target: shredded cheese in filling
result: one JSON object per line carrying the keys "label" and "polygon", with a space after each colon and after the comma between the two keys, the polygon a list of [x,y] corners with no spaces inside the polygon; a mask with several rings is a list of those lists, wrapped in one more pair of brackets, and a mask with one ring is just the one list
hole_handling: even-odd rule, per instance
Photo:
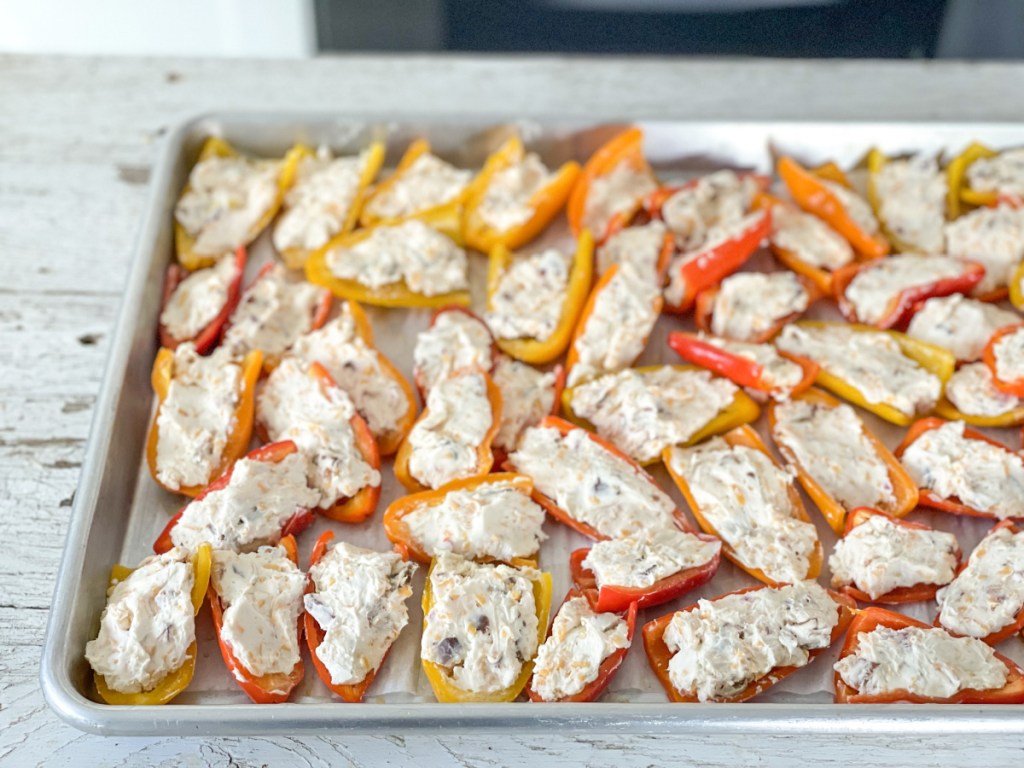
{"label": "shredded cheese in filling", "polygon": [[781,355],[771,343],[750,343],[701,334],[701,340],[729,353],[751,361],[761,367],[761,383],[774,390],[773,395],[776,399],[783,400],[788,398],[790,389],[803,381],[804,372],[801,366]]}
{"label": "shredded cheese in filling", "polygon": [[436,559],[429,579],[433,602],[426,614],[421,642],[421,659],[441,666],[451,684],[463,690],[478,693],[490,693],[508,688],[517,680],[525,664],[533,659],[538,647],[538,618],[533,586],[540,578],[540,572],[530,567],[515,568],[504,564],[478,564],[454,554],[442,553]]}
{"label": "shredded cheese in filling", "polygon": [[781,272],[768,274],[747,272],[733,275],[723,280],[713,304],[711,320],[711,329],[714,334],[742,341],[753,341],[767,333],[780,321],[794,314],[802,313],[809,305],[809,294],[797,275],[790,272]]}
{"label": "shredded cheese in filling", "polygon": [[875,599],[896,589],[920,585],[944,585],[953,580],[957,563],[956,552],[958,547],[955,535],[940,531],[912,528],[895,524],[887,518],[875,514],[846,533],[836,544],[829,561],[833,587],[852,585]]}
{"label": "shredded cheese in filling", "polygon": [[681,692],[696,696],[700,702],[719,700],[738,695],[751,684],[779,667],[803,667],[811,661],[810,652],[829,647],[832,631],[839,621],[839,609],[825,589],[813,582],[801,582],[774,588],[765,588],[710,600],[701,599],[693,610],[676,612],[664,631],[663,640],[673,656],[669,662],[669,676],[673,686]]}
{"label": "shredded cheese in filling", "polygon": [[673,233],[680,249],[685,252],[696,250],[720,237],[724,230],[732,228],[747,215],[758,189],[756,181],[749,175],[741,176],[730,170],[721,170],[698,179],[680,189],[663,203],[661,211],[665,223]]}
{"label": "shredded cheese in filling", "polygon": [[265,358],[273,359],[283,353],[303,334],[311,330],[316,311],[328,291],[305,281],[289,281],[286,268],[279,264],[248,287],[230,318],[223,344],[237,356],[256,349],[262,350]]}
{"label": "shredded cheese in filling", "polygon": [[205,541],[215,549],[229,549],[235,551],[252,551],[265,544],[275,544],[280,540],[283,526],[298,512],[315,508],[320,501],[320,492],[307,486],[305,457],[299,453],[293,453],[276,462],[243,458],[234,464],[228,485],[189,502],[170,534],[174,546],[194,550]]}
{"label": "shredded cheese in filling", "polygon": [[747,567],[761,570],[770,580],[781,583],[798,581],[806,578],[811,565],[810,560],[819,544],[815,526],[796,517],[799,513],[791,496],[793,474],[777,466],[761,451],[743,446],[731,446],[722,438],[716,437],[696,447],[688,449],[673,448],[669,458],[672,471],[685,479],[699,512],[721,538],[732,547],[737,558]]}
{"label": "shredded cheese in filling", "polygon": [[903,292],[926,287],[940,280],[956,278],[965,274],[967,265],[959,259],[935,255],[901,254],[873,261],[867,268],[860,270],[845,288],[844,295],[853,307],[858,321],[874,325],[886,318]]}
{"label": "shredded cheese in filling", "polygon": [[1007,680],[1007,668],[988,645],[971,638],[954,638],[940,628],[905,627],[901,629],[879,626],[871,631],[859,634],[856,651],[836,662],[834,667],[844,682],[862,695],[877,695],[898,692],[924,697],[949,698],[963,690],[989,690],[1001,688]]}
{"label": "shredded cheese in filling", "polygon": [[1016,453],[981,440],[964,436],[965,423],[957,421],[944,424],[940,427],[925,432],[906,448],[901,457],[902,464],[919,488],[926,489],[941,499],[956,499],[966,506],[995,516],[1000,519],[1011,517],[1024,517],[1024,460]]}
{"label": "shredded cheese in filling", "polygon": [[949,296],[930,298],[912,318],[906,333],[914,338],[942,347],[952,352],[958,360],[971,362],[980,359],[987,341],[1000,328],[1020,322],[1020,317],[1015,313],[989,303],[966,298],[960,294],[953,294]]}
{"label": "shredded cheese in filling", "polygon": [[509,482],[483,483],[474,488],[449,491],[440,502],[422,502],[402,518],[412,538],[431,558],[442,552],[452,552],[471,559],[490,558],[507,562],[515,558],[530,558],[538,553],[541,542],[548,537],[542,531],[545,514],[543,508]]}
{"label": "shredded cheese in filling", "polygon": [[966,566],[949,585],[936,594],[939,609],[938,620],[943,627],[957,634],[978,638],[983,638],[1013,624],[1024,609],[1024,531],[1014,532],[1006,527],[989,532],[972,553]]}
{"label": "shredded cheese in filling", "polygon": [[938,253],[943,251],[947,188],[946,177],[935,158],[919,155],[906,159],[889,160],[873,178],[879,206],[879,215],[889,232],[909,249],[925,253]]}
{"label": "shredded cheese in filling", "polygon": [[377,289],[402,283],[412,292],[430,297],[468,288],[468,263],[465,251],[446,235],[417,220],[410,220],[398,224],[377,226],[370,230],[367,237],[350,246],[330,248],[325,255],[326,266],[335,277],[354,281],[368,288]]}
{"label": "shredded cheese in filling", "polygon": [[411,430],[408,439],[411,450],[408,465],[410,475],[426,487],[437,488],[450,481],[479,474],[479,451],[493,423],[494,415],[489,399],[484,375],[476,371],[444,379],[431,389],[427,399],[426,410]]}
{"label": "shredded cheese in filling", "polygon": [[175,340],[192,340],[211,323],[221,313],[228,301],[229,287],[236,274],[235,259],[232,254],[221,258],[215,266],[198,270],[190,274],[176,286],[160,316],[160,322]]}
{"label": "shredded cheese in filling", "polygon": [[85,657],[95,672],[103,676],[108,687],[121,693],[130,694],[151,690],[169,674],[180,668],[187,660],[189,647],[195,639],[194,612],[191,596],[194,580],[194,571],[187,551],[177,547],[163,554],[148,557],[111,591],[100,619],[100,628],[97,637],[86,644]]}
{"label": "shredded cheese in filling", "polygon": [[661,580],[683,571],[705,565],[719,553],[722,544],[718,541],[707,541],[692,533],[675,529],[662,529],[650,534],[596,542],[582,562],[583,566],[593,572],[599,589],[607,586],[631,588],[647,588]]}
{"label": "shredded cheese in filling", "polygon": [[628,366],[639,357],[658,318],[660,288],[646,276],[629,265],[621,265],[618,271],[595,297],[590,314],[585,317],[582,332],[572,343],[578,359],[569,372],[567,382],[570,386],[598,374],[616,371]]}
{"label": "shredded cheese in filling", "polygon": [[460,369],[474,367],[488,372],[493,366],[493,339],[486,325],[476,318],[462,311],[454,310],[437,313],[431,326],[418,334],[413,352],[414,375],[423,391],[427,392],[440,381]]}
{"label": "shredded cheese in filling", "polygon": [[609,225],[616,215],[628,215],[638,207],[641,200],[657,188],[657,183],[649,171],[635,169],[628,159],[619,162],[608,174],[596,177],[591,180],[584,207],[583,227],[591,232],[599,241],[606,232]]}
{"label": "shredded cheese in filling", "polygon": [[833,271],[853,261],[854,251],[845,238],[816,216],[805,213],[786,205],[776,205],[771,208],[772,224],[770,239],[774,247],[790,252],[806,264],[829,271]]}
{"label": "shredded cheese in filling", "polygon": [[791,452],[805,473],[847,511],[864,506],[887,510],[894,508],[896,503],[892,479],[887,465],[865,433],[863,424],[853,408],[845,404],[831,407],[802,400],[793,400],[776,405],[773,436],[779,446]]}
{"label": "shredded cheese in filling", "polygon": [[284,196],[282,212],[273,230],[273,245],[279,251],[294,248],[314,250],[323,246],[344,227],[359,192],[370,152],[365,151],[355,156],[335,158],[326,146],[320,146],[314,156],[304,156],[298,163],[295,183]]}
{"label": "shredded cheese in filling", "polygon": [[826,179],[819,179],[820,183],[824,185],[839,201],[846,213],[861,230],[870,236],[878,233],[880,229],[879,223],[868,201],[850,189],[836,182]]}
{"label": "shredded cheese in filling", "polygon": [[599,274],[603,274],[614,264],[631,264],[639,274],[646,275],[652,282],[658,282],[658,264],[665,241],[666,227],[663,222],[655,219],[646,224],[627,227],[610,236],[597,250],[597,267]]}
{"label": "shredded cheese in filling", "polygon": [[972,291],[976,294],[984,294],[1006,287],[1015,269],[1024,257],[1024,209],[1016,209],[1008,205],[1000,205],[994,208],[980,207],[945,225],[946,249],[948,255],[980,263],[985,267],[985,275]]}
{"label": "shredded cheese in filling", "polygon": [[347,393],[377,439],[391,437],[399,428],[399,422],[408,410],[409,406],[405,391],[395,375],[385,368],[379,353],[358,335],[354,319],[348,303],[344,301],[339,315],[319,329],[299,338],[292,347],[291,355],[307,363],[318,362],[324,366],[341,389]]}
{"label": "shredded cheese in filling", "polygon": [[536,490],[548,497],[571,518],[592,527],[603,537],[620,538],[647,532],[676,528],[674,503],[645,473],[597,443],[582,429],[571,430],[564,436],[552,427],[530,427],[522,434],[517,449],[508,459],[515,470],[528,475],[533,479]]}
{"label": "shredded cheese in filling", "polygon": [[410,582],[417,567],[414,563],[406,562],[396,553],[369,550],[339,541],[309,571],[315,590],[303,596],[305,609],[325,634],[314,653],[330,674],[333,685],[351,685],[360,683],[380,667],[387,652],[408,622],[407,600],[414,594]]}
{"label": "shredded cheese in filling", "polygon": [[1021,398],[999,391],[993,383],[991,371],[984,363],[973,363],[956,370],[946,384],[945,393],[948,400],[962,413],[969,416],[997,417],[1022,406]]}
{"label": "shredded cheese in filling", "polygon": [[887,405],[909,416],[931,412],[942,393],[942,380],[903,353],[897,341],[887,333],[856,330],[840,324],[832,324],[818,327],[788,325],[774,342],[779,348],[792,354],[809,358],[818,363],[825,372],[856,389],[868,403]]}
{"label": "shredded cheese in filling", "polygon": [[491,179],[477,207],[477,214],[487,226],[498,232],[507,232],[528,222],[537,210],[531,202],[532,196],[552,182],[552,175],[536,153],[527,153],[523,159],[496,172]]}
{"label": "shredded cheese in filling", "polygon": [[320,492],[319,508],[328,508],[340,500],[351,498],[364,488],[381,486],[381,473],[369,465],[361,450],[351,423],[355,408],[347,394],[339,388],[331,388],[325,392],[319,379],[312,376],[306,364],[290,358],[283,361],[270,375],[261,388],[257,400],[257,417],[266,428],[270,441],[292,440],[308,459],[307,474],[309,485]]}
{"label": "shredded cheese in filling", "polygon": [[1004,151],[991,158],[979,158],[969,166],[966,172],[967,181],[971,189],[982,192],[993,192],[1006,195],[1024,195],[1024,148],[1017,148]]}
{"label": "shredded cheese in filling", "polygon": [[236,250],[238,246],[248,243],[257,233],[254,229],[263,217],[276,205],[279,192],[278,184],[282,166],[280,161],[256,160],[236,156],[232,157],[211,157],[196,164],[189,174],[189,187],[176,204],[174,213],[177,221],[194,240],[193,249],[198,255],[219,256]]}
{"label": "shredded cheese in filling", "polygon": [[556,701],[579,694],[598,677],[602,663],[618,650],[629,648],[630,642],[627,622],[616,613],[595,613],[584,597],[573,597],[561,606],[554,619],[549,636],[538,650],[531,684],[533,691],[545,701]]}
{"label": "shredded cheese in filling", "polygon": [[413,163],[384,188],[368,199],[365,208],[368,213],[383,219],[397,219],[423,212],[453,201],[465,190],[473,175],[471,171],[457,168],[428,152],[416,158]]}
{"label": "shredded cheese in filling", "polygon": [[1002,336],[993,346],[993,351],[996,373],[999,379],[1006,382],[1016,382],[1024,378],[1024,327]]}
{"label": "shredded cheese in filling", "polygon": [[553,411],[555,404],[556,372],[543,372],[505,355],[499,355],[492,378],[502,394],[502,414],[500,427],[494,441],[494,446],[508,452],[514,450],[523,431],[529,426],[533,426]]}
{"label": "shredded cheese in filling", "polygon": [[185,487],[206,485],[220,463],[229,438],[236,425],[235,412],[241,399],[242,377],[241,365],[223,348],[206,357],[198,355],[193,344],[189,342],[177,347],[174,352],[171,380],[166,397],[160,406],[157,417],[156,476],[163,485],[173,490]]}
{"label": "shredded cheese in filling", "polygon": [[284,549],[279,547],[262,547],[256,552],[239,554],[224,550],[214,551],[211,575],[211,581],[224,609],[220,637],[230,648],[232,654],[250,674],[257,677],[273,674],[289,674],[300,660],[298,620],[303,610],[303,594],[306,583],[305,575],[288,557]]}
{"label": "shredded cheese in filling", "polygon": [[529,338],[544,340],[553,334],[561,318],[566,300],[572,260],[556,249],[549,248],[529,256],[516,258],[499,278],[496,288],[489,299],[489,310],[486,317],[487,322],[496,337],[502,339]]}
{"label": "shredded cheese in filling", "polygon": [[583,383],[574,389],[571,406],[574,413],[593,424],[599,434],[635,460],[643,463],[656,460],[666,446],[687,442],[733,402],[739,390],[731,381],[713,376],[709,371],[661,366],[651,370],[628,369]]}

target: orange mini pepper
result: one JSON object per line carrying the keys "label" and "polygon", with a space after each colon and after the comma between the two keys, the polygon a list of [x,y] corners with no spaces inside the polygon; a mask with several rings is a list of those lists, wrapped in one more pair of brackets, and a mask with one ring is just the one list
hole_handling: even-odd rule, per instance
{"label": "orange mini pepper", "polygon": [[1006,337],[1024,332],[1024,323],[999,328],[986,343],[983,353],[982,359],[992,375],[992,381],[995,387],[1002,392],[1024,398],[1024,379],[1004,380],[999,377],[998,373],[995,346]]}

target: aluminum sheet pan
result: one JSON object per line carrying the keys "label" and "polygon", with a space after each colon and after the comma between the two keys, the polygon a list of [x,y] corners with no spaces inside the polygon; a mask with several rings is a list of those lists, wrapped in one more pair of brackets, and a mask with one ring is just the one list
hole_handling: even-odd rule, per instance
{"label": "aluminum sheet pan", "polygon": [[[783,682],[759,700],[744,704],[670,704],[647,666],[640,636],[603,701],[591,704],[436,704],[418,663],[419,599],[425,568],[418,573],[409,621],[363,704],[341,704],[318,679],[306,653],[306,679],[286,705],[253,706],[224,668],[207,610],[197,620],[199,656],[193,685],[172,703],[159,707],[116,707],[99,703],[83,653],[86,642],[96,634],[111,564],[133,565],[150,553],[153,540],[182,500],[160,489],[149,476],[142,453],[153,401],[148,375],[157,347],[155,332],[164,270],[173,257],[172,208],[205,136],[221,135],[246,153],[278,157],[295,141],[328,145],[338,152],[356,151],[374,137],[387,142],[387,165],[393,166],[410,140],[425,135],[440,155],[474,169],[511,129],[551,165],[573,158],[584,160],[622,125],[544,122],[422,121],[412,117],[400,122],[318,116],[245,114],[205,116],[183,124],[168,137],[156,172],[94,419],[54,597],[41,670],[41,684],[48,702],[64,720],[79,728],[107,735],[209,735],[291,733],[322,730],[383,731],[435,728],[473,733],[489,729],[702,733],[719,731],[832,732],[943,732],[1024,731],[1024,706],[838,706],[831,703],[831,665],[838,648]],[[640,122],[646,133],[646,154],[662,180],[677,180],[723,167],[771,172],[775,154],[790,153],[811,165],[831,159],[846,167],[857,165],[871,145],[890,153],[956,151],[975,138],[999,147],[1024,144],[1024,126],[979,124],[686,123]],[[414,335],[428,323],[429,311],[369,309],[378,345],[409,376]],[[403,492],[387,468],[379,510],[369,522],[353,527],[322,520],[300,537],[300,563],[305,563],[319,531],[331,526],[342,539],[383,550],[390,547],[380,524],[383,509]],[[566,528],[547,522],[540,566],[554,574],[556,603],[569,587],[567,554],[586,540]],[[711,583],[671,604],[640,612],[642,622],[704,597],[712,597],[756,582],[726,561]],[[912,514],[956,534],[966,554],[992,523],[921,511]],[[666,316],[660,320],[640,363],[677,362],[664,343],[668,330],[690,327],[690,322]],[[863,411],[866,422],[892,447],[904,432]],[[485,258],[471,256],[474,307],[481,305]],[[266,233],[251,248],[250,270],[274,256]],[[806,498],[827,552],[836,539]],[[1024,644],[1012,637],[999,650],[1024,662]],[[912,616],[931,621],[933,603],[903,607]],[[768,254],[758,254],[747,269],[778,270]],[[685,504],[661,467],[654,474],[684,509]],[[824,302],[811,309],[810,317],[838,318],[834,308]],[[1018,430],[988,430],[1011,446],[1019,440]],[[555,227],[543,237],[554,244],[569,237],[564,228]]]}

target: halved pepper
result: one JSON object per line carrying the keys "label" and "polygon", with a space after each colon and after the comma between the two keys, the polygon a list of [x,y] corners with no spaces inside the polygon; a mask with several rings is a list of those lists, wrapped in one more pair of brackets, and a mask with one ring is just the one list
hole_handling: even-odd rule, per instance
{"label": "halved pepper", "polygon": [[[246,355],[241,362],[241,384],[238,403],[233,415],[233,426],[226,442],[222,458],[208,479],[207,483],[221,475],[239,458],[246,453],[252,435],[256,383],[262,369],[262,353],[257,349]],[[157,353],[151,374],[151,383],[158,400],[147,438],[146,456],[151,475],[156,482],[169,491],[195,497],[204,490],[202,485],[180,487],[176,489],[169,488],[160,481],[157,472],[157,448],[159,440],[159,430],[158,421],[160,410],[168,395],[173,373],[174,352],[162,347]]]}
{"label": "halved pepper", "polygon": [[[300,152],[293,148],[284,157],[278,180],[278,189],[274,202],[252,227],[243,241],[237,246],[248,246],[266,228],[277,214],[285,193],[293,185]],[[186,270],[193,271],[213,264],[221,254],[201,254],[194,251],[195,239],[175,218],[174,226],[176,255],[178,261]],[[217,137],[210,137],[205,140],[196,163],[216,157],[230,158],[238,156],[238,152],[226,141]],[[181,193],[183,197],[191,188],[187,182]]]}
{"label": "halved pepper", "polygon": [[[737,389],[733,399],[728,405],[713,416],[681,445],[690,446],[700,442],[708,437],[728,431],[736,427],[756,420],[760,413],[760,408],[756,402],[741,389]],[[572,406],[576,387],[566,387],[562,394],[562,409],[569,422],[593,432],[597,431],[594,425],[576,414]],[[697,365],[662,365],[642,366],[632,369],[640,373],[654,371],[661,368],[669,367],[682,371],[694,371],[701,370]],[[643,467],[657,463],[660,459],[656,457],[648,461],[642,462]]]}
{"label": "halved pepper", "polygon": [[[670,475],[682,494],[701,529],[707,534],[722,540],[722,552],[726,558],[756,579],[770,586],[778,586],[778,583],[767,576],[762,569],[753,567],[743,562],[730,542],[723,538],[703,513],[686,479],[672,468],[670,458],[671,446],[663,451],[663,462]],[[722,436],[730,447],[743,447],[758,451],[765,455],[776,467],[781,467],[754,429],[742,424]],[[814,580],[820,575],[824,557],[820,539],[816,539],[814,548],[808,559],[808,568],[804,578]],[[790,481],[787,488],[788,495],[797,520],[810,524],[812,522],[804,506],[796,486]]]}
{"label": "halved pepper", "polygon": [[574,161],[563,164],[544,185],[532,194],[527,203],[533,212],[529,219],[522,223],[503,231],[496,230],[484,220],[480,213],[480,206],[494,177],[500,172],[522,163],[526,155],[522,142],[518,136],[512,136],[495,152],[489,157],[475,180],[471,183],[465,202],[463,217],[463,238],[467,246],[488,254],[496,245],[501,244],[510,249],[516,249],[532,240],[550,223],[565,204],[580,172],[580,165]]}
{"label": "halved pepper", "polygon": [[[470,294],[468,289],[458,290],[430,296],[418,293],[410,289],[403,280],[376,288],[364,285],[355,280],[337,277],[330,269],[327,263],[327,253],[338,248],[350,248],[370,237],[377,227],[389,227],[397,224],[381,222],[373,227],[367,227],[335,237],[324,246],[310,255],[305,264],[305,273],[308,281],[327,288],[337,297],[369,305],[386,307],[434,308],[449,304],[470,305]],[[459,216],[445,209],[438,209],[433,212],[415,217],[460,245]]]}
{"label": "halved pepper", "polygon": [[[858,601],[871,603],[894,604],[903,604],[928,601],[934,599],[936,592],[943,585],[920,583],[915,585],[895,588],[884,594],[874,598],[851,583],[838,588],[839,591]],[[934,527],[921,523],[904,520],[882,511],[867,507],[857,507],[851,511],[846,521],[843,536],[848,535],[854,528],[867,522],[873,517],[882,517],[899,527],[912,530],[934,531]],[[958,547],[955,552],[956,561],[958,567],[961,560],[961,552]]]}
{"label": "halved pepper", "polygon": [[[799,482],[818,508],[834,532],[840,534],[848,524],[846,508],[811,476],[793,451],[778,438],[776,430],[776,406],[773,402],[769,405],[768,416],[769,429],[777,448],[784,458],[796,471]],[[887,469],[895,500],[891,508],[881,511],[893,517],[902,517],[914,509],[918,502],[918,488],[898,460],[879,438],[862,423],[861,431]],[[795,395],[793,399],[807,402],[820,407],[835,408],[841,405],[840,401],[821,390],[814,388]]]}
{"label": "halved pepper", "polygon": [[[579,235],[569,274],[566,292],[559,321],[551,335],[544,339],[521,338],[513,339],[497,339],[498,347],[508,355],[524,362],[535,364],[544,364],[552,361],[564,352],[570,341],[590,289],[593,271],[593,258],[594,242],[589,231],[585,230]],[[490,252],[488,265],[487,310],[493,309],[493,296],[499,291],[501,279],[513,260],[513,255],[507,248],[499,244]]]}
{"label": "halved pepper", "polygon": [[[651,667],[671,702],[694,703],[700,700],[695,694],[678,690],[673,684],[669,672],[669,664],[674,654],[669,649],[664,640],[664,634],[676,612],[672,612],[649,622],[644,626],[642,632],[645,650]],[[736,703],[750,700],[803,667],[786,666],[775,668],[765,675],[753,681],[739,693],[716,701]],[[810,650],[808,663],[827,651],[847,630],[856,612],[856,605],[852,599],[830,590],[829,595],[836,603],[839,615],[837,624],[832,629],[829,647]],[[771,588],[770,586],[757,586],[734,591],[715,599]],[[689,612],[697,608],[700,604],[692,604],[680,610]]]}
{"label": "halved pepper", "polygon": [[815,171],[805,169],[791,157],[785,156],[778,161],[777,172],[793,198],[802,209],[820,218],[844,237],[861,257],[868,259],[883,257],[890,252],[890,244],[881,232],[871,233],[862,228],[848,212],[838,196],[822,182],[831,181],[849,189],[850,185],[845,175],[833,162]]}
{"label": "halved pepper", "polygon": [[997,192],[986,192],[976,191],[967,186],[967,169],[977,160],[995,157],[1000,153],[979,142],[972,142],[966,149],[948,163],[947,170],[947,210],[950,218],[955,219],[963,213],[964,204],[971,206],[990,206],[997,202],[998,196]]}
{"label": "halved pepper", "polygon": [[698,334],[681,331],[673,331],[668,334],[668,345],[687,362],[704,368],[741,386],[767,393],[777,398],[787,399],[807,390],[813,384],[819,369],[818,364],[807,358],[776,350],[779,356],[799,366],[802,372],[802,379],[792,387],[777,387],[764,379],[764,367],[754,360],[713,344]]}
{"label": "halved pepper", "polygon": [[[475,475],[488,474],[493,466],[493,454],[490,447],[500,427],[502,402],[500,390],[487,373],[476,369],[465,369],[454,373],[451,377],[478,374],[483,376],[486,385],[487,397],[491,407],[492,422],[480,445],[476,447],[477,463]],[[418,479],[412,476],[409,465],[413,450],[409,438],[416,426],[415,423],[409,433],[403,441],[395,457],[394,472],[397,479],[408,491],[416,493],[428,490]],[[427,418],[430,412],[429,401],[417,420],[417,424]]]}
{"label": "halved pepper", "polygon": [[[553,700],[555,702],[591,702],[597,700],[608,686],[620,667],[628,652],[634,636],[638,604],[632,603],[622,610],[626,614],[623,618],[627,626],[627,646],[616,649],[599,664],[596,678],[576,694]],[[532,677],[525,691],[532,702],[548,702],[534,690]],[[573,599],[585,596],[574,586],[567,594],[563,601],[563,605]],[[550,629],[546,637],[552,636]]]}
{"label": "halved pepper", "polygon": [[[335,236],[347,234],[356,228],[366,191],[379,172],[384,159],[385,149],[381,142],[374,140],[366,150],[367,156],[358,183],[357,189],[351,202],[344,221]],[[301,269],[313,251],[300,247],[291,247],[282,249],[281,254],[284,263],[291,269]],[[296,173],[303,158],[315,156],[316,152],[306,145],[297,145],[293,151],[296,153]]]}
{"label": "halved pepper", "polygon": [[[846,684],[837,671],[834,676],[835,698],[836,703],[856,704],[910,703],[951,704],[1015,704],[1024,703],[1024,671],[1016,663],[996,652],[995,657],[1007,667],[1007,681],[1003,688],[979,691],[967,688],[948,698],[925,697],[904,691],[896,691],[880,694],[863,694]],[[840,661],[857,651],[861,634],[868,634],[881,626],[897,630],[914,627],[928,630],[928,625],[898,613],[873,606],[859,611],[851,624],[839,657]]]}
{"label": "halved pepper", "polygon": [[1024,398],[1024,379],[1004,380],[999,377],[997,364],[995,347],[1002,340],[1008,336],[1024,332],[1024,323],[999,328],[986,343],[983,353],[982,359],[992,375],[992,381],[995,387],[1002,392]]}
{"label": "halved pepper", "polygon": [[1009,410],[996,415],[988,416],[969,414],[962,412],[944,395],[935,406],[935,413],[944,419],[952,421],[962,421],[973,426],[999,428],[1012,427],[1024,424],[1024,402]]}
{"label": "halved pepper", "polygon": [[[648,176],[654,181],[653,173],[643,153],[643,130],[634,126],[617,135],[596,151],[584,165],[569,196],[567,207],[567,216],[572,233],[579,238],[586,227],[587,202],[596,179],[609,175],[621,164],[628,166],[635,174]],[[631,205],[612,214],[601,231],[592,232],[595,239],[599,245],[613,234],[628,225],[643,205],[643,196],[639,196]]]}
{"label": "halved pepper", "polygon": [[[172,532],[189,504],[201,501],[209,494],[223,489],[230,483],[234,468],[233,466],[177,512],[169,521],[155,542],[153,548],[156,553],[161,554],[173,548]],[[292,440],[284,440],[259,447],[246,454],[244,458],[253,461],[263,461],[276,463],[299,450]],[[298,534],[312,524],[314,517],[313,511],[305,508],[296,511],[283,525],[280,533],[281,537]]]}
{"label": "halved pepper", "polygon": [[[534,660],[524,661],[522,670],[511,686],[495,692],[477,693],[463,689],[453,684],[449,678],[443,666],[421,658],[422,667],[437,700],[442,703],[485,702],[509,702],[515,700],[524,689],[533,672]],[[538,648],[543,641],[546,635],[553,590],[552,579],[549,573],[541,572],[538,579],[533,581],[533,593],[537,615]],[[422,608],[425,626],[429,614],[434,604],[434,600],[430,577],[437,564],[435,559],[431,565],[426,581],[422,598]],[[531,561],[515,561],[509,564],[514,567],[535,567]]]}
{"label": "halved pepper", "polygon": [[[879,223],[882,231],[896,252],[919,252],[921,248],[911,243],[904,242],[892,232],[881,214],[882,202],[878,194],[876,182],[877,176],[890,160],[879,148],[872,148],[867,155],[868,181],[868,199]],[[948,210],[943,213],[948,217]]]}
{"label": "halved pepper", "polygon": [[[437,322],[438,318],[447,313],[461,313],[479,324],[486,331],[491,340],[491,347],[490,362],[484,370],[489,374],[493,374],[494,367],[498,352],[497,344],[486,322],[468,307],[457,305],[449,305],[437,309],[432,315],[428,328],[433,328]],[[429,388],[423,378],[422,371],[418,366],[414,366],[413,375],[415,385],[421,399],[425,404]],[[454,354],[457,350],[449,349],[445,351]]]}
{"label": "halved pepper", "polygon": [[[425,505],[432,507],[441,504],[449,494],[458,491],[472,491],[484,485],[500,484],[508,484],[525,495],[534,495],[533,479],[525,475],[516,473],[499,472],[455,480],[436,489],[419,492],[402,497],[391,503],[384,514],[383,522],[385,533],[394,546],[395,551],[402,555],[404,559],[411,559],[424,564],[430,563],[433,556],[425,550],[412,534],[404,518],[412,512]],[[486,562],[492,558],[482,558],[481,561]]]}
{"label": "halved pepper", "polygon": [[[137,693],[124,693],[114,690],[107,685],[104,676],[94,672],[94,681],[98,694],[109,705],[158,705],[167,703],[187,688],[193,678],[197,653],[197,645],[194,639],[186,653],[186,658],[181,667],[166,676],[150,690]],[[211,569],[211,547],[203,543],[190,557],[193,570],[194,581],[191,593],[191,599],[195,616],[199,613],[207,593]],[[108,587],[108,593],[121,581],[127,578],[135,569],[116,564],[112,569]]]}
{"label": "halved pepper", "polygon": [[[222,309],[204,328],[191,339],[176,339],[163,323],[159,323],[158,335],[161,346],[173,350],[179,345],[188,341],[193,341],[199,354],[206,354],[219,342],[229,317],[237,305],[241,294],[241,282],[244,274],[247,258],[246,246],[239,246],[235,255],[234,274],[228,286],[227,299]],[[165,280],[161,305],[162,309],[166,307],[177,288],[189,274],[178,264],[173,262],[168,268]]]}
{"label": "halved pepper", "polygon": [[[715,303],[720,291],[720,285],[714,285],[700,291],[697,296],[694,311],[694,321],[698,328],[706,333],[712,333],[713,318],[715,307]],[[770,341],[787,324],[801,316],[808,310],[804,309],[790,313],[777,319],[763,331],[757,334],[747,341],[753,343],[764,343]],[[803,287],[807,295],[808,308],[822,296],[815,283],[803,275],[796,275],[797,279]]]}
{"label": "halved pepper", "polygon": [[[301,656],[289,673],[275,673],[256,676],[239,661],[222,634],[224,608],[219,596],[211,583],[208,589],[208,596],[211,608],[211,613],[221,653],[226,665],[238,684],[255,704],[272,704],[287,701],[291,693],[304,677],[304,666]],[[298,566],[297,546],[293,535],[289,534],[281,539],[278,545],[286,550],[288,558]],[[301,644],[303,624],[302,613],[295,629]]]}

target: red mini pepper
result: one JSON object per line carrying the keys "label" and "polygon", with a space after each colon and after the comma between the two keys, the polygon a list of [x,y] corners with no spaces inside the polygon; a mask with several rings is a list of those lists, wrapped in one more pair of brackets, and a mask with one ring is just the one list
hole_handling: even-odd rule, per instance
{"label": "red mini pepper", "polygon": [[[694,316],[694,321],[698,328],[706,333],[712,333],[712,328],[715,303],[720,291],[720,285],[714,285],[703,290],[697,295]],[[753,343],[764,343],[769,341],[780,332],[785,325],[800,317],[807,309],[790,313],[774,320],[769,327],[746,341]],[[816,285],[808,278],[802,275],[796,275],[797,279],[804,289],[807,295],[808,308],[822,296]]]}
{"label": "red mini pepper", "polygon": [[[235,255],[234,273],[228,286],[227,299],[219,314],[191,339],[176,339],[161,321],[158,331],[159,340],[162,347],[173,350],[180,344],[190,341],[194,343],[198,354],[206,354],[220,341],[228,319],[238,303],[241,292],[241,283],[247,260],[247,252],[245,246],[239,246]],[[173,262],[168,268],[165,278],[161,308],[166,308],[176,290],[189,274],[183,267]]]}
{"label": "red mini pepper", "polygon": [[995,347],[1003,338],[1018,333],[1024,333],[1024,323],[1005,327],[996,331],[986,344],[983,353],[982,360],[991,373],[993,385],[1002,392],[1024,398],[1024,379],[1008,380],[1001,379],[998,375]]}

